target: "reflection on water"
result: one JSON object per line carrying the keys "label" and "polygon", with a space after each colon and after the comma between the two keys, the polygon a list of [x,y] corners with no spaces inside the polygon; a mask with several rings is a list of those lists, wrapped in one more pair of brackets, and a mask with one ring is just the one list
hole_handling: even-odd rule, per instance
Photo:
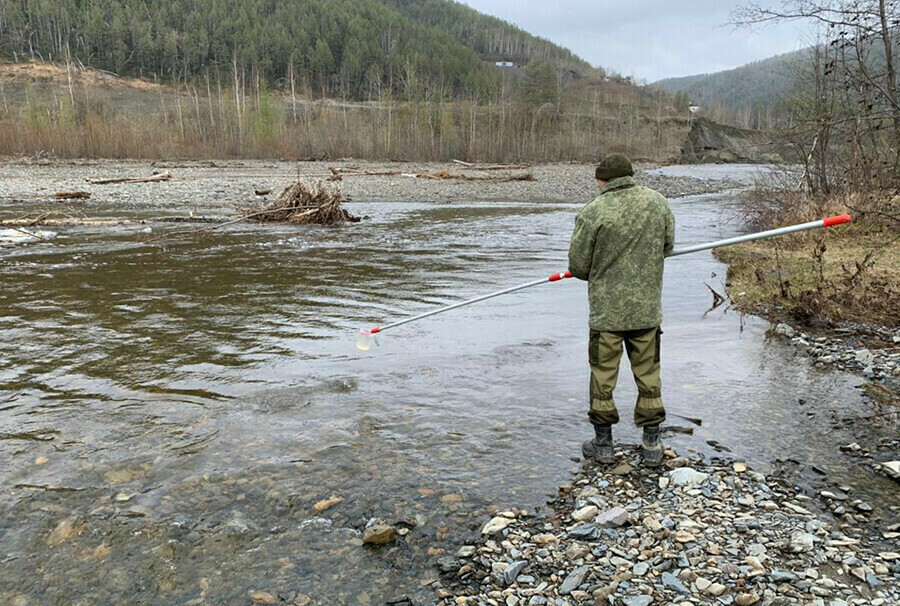
{"label": "reflection on water", "polygon": [[[125,599],[138,603],[247,603],[248,592],[263,590],[287,600],[306,593],[322,604],[373,603],[404,595],[431,595],[420,583],[435,577],[429,565],[454,540],[474,532],[492,506],[537,506],[567,475],[587,430],[586,306],[584,285],[573,281],[539,287],[394,330],[366,355],[354,349],[357,330],[564,269],[576,205],[486,204],[423,205],[386,203],[349,205],[369,221],[340,228],[235,226],[226,232],[154,246],[137,243],[134,228],[69,230],[52,243],[0,251],[0,541],[0,604],[19,596],[37,603],[107,603]],[[721,291],[725,269],[706,252],[669,261],[666,276],[663,369],[668,407],[705,421],[695,435],[672,438],[679,447],[707,452],[706,440],[717,440],[761,467],[774,458],[809,459],[841,481],[874,494],[888,487],[848,462],[820,437],[829,410],[858,406],[853,376],[814,371],[779,343],[764,342],[765,323],[721,310],[705,315],[711,299],[704,282]],[[680,245],[733,235],[728,197],[708,196],[673,200]],[[377,551],[357,546],[361,530],[373,516],[413,528],[400,544]],[[312,506],[333,495],[345,500],[319,515]],[[623,380],[618,399],[633,402],[634,387]],[[637,429],[617,427],[619,439],[637,441]]]}

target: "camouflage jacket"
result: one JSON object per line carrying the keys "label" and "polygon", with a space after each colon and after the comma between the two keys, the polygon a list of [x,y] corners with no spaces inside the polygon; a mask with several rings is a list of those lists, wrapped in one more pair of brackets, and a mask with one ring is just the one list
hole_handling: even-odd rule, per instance
{"label": "camouflage jacket", "polygon": [[637,185],[630,176],[609,181],[597,198],[578,213],[569,253],[569,270],[576,278],[587,280],[590,306],[590,329],[600,331],[625,331],[656,327],[662,323],[661,299],[664,258],[674,248],[674,217],[664,196],[651,189]]}

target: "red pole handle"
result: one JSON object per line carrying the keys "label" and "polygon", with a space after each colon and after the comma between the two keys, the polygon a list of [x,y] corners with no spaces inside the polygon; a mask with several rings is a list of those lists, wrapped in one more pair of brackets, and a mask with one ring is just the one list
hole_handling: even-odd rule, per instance
{"label": "red pole handle", "polygon": [[549,282],[554,282],[573,277],[570,271],[565,272],[551,275],[548,279]]}
{"label": "red pole handle", "polygon": [[825,228],[849,223],[853,220],[852,219],[851,215],[847,214],[825,218],[823,222]]}

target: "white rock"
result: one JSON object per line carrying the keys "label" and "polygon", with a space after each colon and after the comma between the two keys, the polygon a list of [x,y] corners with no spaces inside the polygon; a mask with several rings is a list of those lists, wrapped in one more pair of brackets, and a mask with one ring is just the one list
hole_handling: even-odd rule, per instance
{"label": "white rock", "polygon": [[727,587],[718,583],[714,583],[706,589],[705,592],[713,597],[717,597],[722,595],[727,589]]}
{"label": "white rock", "polygon": [[677,486],[693,488],[698,487],[707,482],[709,478],[708,474],[702,473],[687,467],[682,467],[669,472],[668,476],[673,484]]}
{"label": "white rock", "polygon": [[572,513],[571,516],[575,521],[582,522],[586,522],[591,520],[597,516],[599,512],[599,508],[593,505],[588,505]]}
{"label": "white rock", "polygon": [[900,479],[900,461],[891,461],[887,462],[881,463],[881,467],[887,474],[896,479]]}
{"label": "white rock", "polygon": [[795,532],[791,535],[790,544],[790,550],[795,553],[800,553],[813,550],[814,544],[814,538],[811,534],[803,532]]}
{"label": "white rock", "polygon": [[507,518],[498,516],[490,520],[482,529],[482,534],[489,535],[498,534],[512,523],[512,520]]}

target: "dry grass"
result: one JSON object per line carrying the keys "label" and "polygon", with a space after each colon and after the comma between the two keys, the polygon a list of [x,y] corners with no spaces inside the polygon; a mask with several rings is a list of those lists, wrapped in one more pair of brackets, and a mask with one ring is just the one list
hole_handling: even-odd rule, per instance
{"label": "dry grass", "polygon": [[86,85],[135,90],[156,93],[160,90],[160,85],[135,78],[121,78],[108,72],[88,68],[84,69],[73,64],[67,70],[66,66],[42,62],[33,61],[26,63],[0,63],[0,81],[11,83],[31,83],[54,84],[67,87],[71,79],[73,86],[82,86]]}
{"label": "dry grass", "polygon": [[[773,212],[772,222],[783,225],[808,221],[829,214],[848,212],[854,215],[854,223],[849,226],[803,233],[719,250],[716,257],[728,264],[729,294],[740,309],[777,318],[787,318],[806,325],[836,325],[858,322],[868,322],[891,328],[900,328],[900,221],[895,209],[897,201],[885,195],[845,196],[815,201],[805,200],[798,194],[788,194],[788,202],[780,212]],[[773,227],[765,223],[762,228]]]}

